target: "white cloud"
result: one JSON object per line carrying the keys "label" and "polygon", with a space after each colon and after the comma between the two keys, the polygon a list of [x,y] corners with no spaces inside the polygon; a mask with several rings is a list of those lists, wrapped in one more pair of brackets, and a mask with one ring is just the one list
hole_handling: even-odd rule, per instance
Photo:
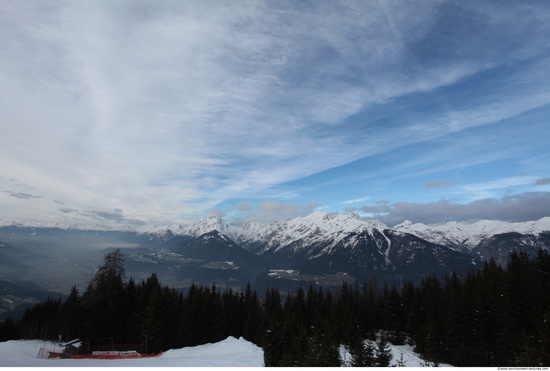
{"label": "white cloud", "polygon": [[514,177],[504,178],[488,181],[468,184],[460,187],[456,192],[466,195],[469,200],[474,200],[494,197],[502,192],[513,188],[514,187],[530,185],[536,182],[537,177],[531,176],[516,176]]}
{"label": "white cloud", "polygon": [[281,202],[269,200],[264,200],[255,205],[255,210],[242,214],[241,213],[233,215],[232,216],[231,224],[238,225],[246,221],[251,220],[264,223],[307,215],[323,206],[321,202],[313,200],[309,201],[305,204]]}
{"label": "white cloud", "polygon": [[342,203],[340,204],[353,204],[363,202],[368,200],[372,197],[368,196],[366,196],[364,197],[358,198],[350,200],[340,202]]}
{"label": "white cloud", "polygon": [[238,203],[232,207],[233,210],[244,211],[248,211],[252,210],[252,203],[249,201],[244,201]]}
{"label": "white cloud", "polygon": [[215,216],[220,218],[225,216],[226,214],[226,213],[222,211],[215,208],[213,208],[209,210],[206,215],[209,216]]}

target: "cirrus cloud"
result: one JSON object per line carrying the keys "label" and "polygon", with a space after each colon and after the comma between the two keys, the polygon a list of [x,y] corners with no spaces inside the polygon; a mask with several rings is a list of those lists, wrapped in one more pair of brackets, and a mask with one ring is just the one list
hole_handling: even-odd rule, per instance
{"label": "cirrus cloud", "polygon": [[448,180],[444,180],[442,181],[436,181],[428,182],[424,184],[424,188],[428,189],[433,188],[437,188],[446,186],[452,183]]}
{"label": "cirrus cloud", "polygon": [[[85,2],[28,0],[0,2],[0,121],[0,184],[11,178],[27,186],[0,195],[0,218],[36,217],[42,219],[60,218],[113,224],[145,222],[154,224],[194,220],[231,199],[263,200],[272,188],[373,156],[446,137],[455,133],[489,125],[549,106],[547,36],[550,16],[549,7],[537,2],[517,4],[483,0],[475,3],[420,0],[413,2],[322,1],[305,5],[299,2],[198,2],[103,0]],[[304,195],[293,207],[259,202],[255,211],[262,217],[294,215],[313,209],[305,203],[317,195]],[[89,210],[80,212],[59,212],[53,200],[62,203],[65,210]],[[434,168],[434,156],[426,156],[426,169]],[[427,189],[443,185],[428,181]]]}

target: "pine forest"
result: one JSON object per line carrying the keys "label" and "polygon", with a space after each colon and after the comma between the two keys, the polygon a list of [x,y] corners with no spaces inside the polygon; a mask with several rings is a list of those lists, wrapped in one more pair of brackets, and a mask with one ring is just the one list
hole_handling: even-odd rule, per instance
{"label": "pine forest", "polygon": [[405,282],[399,287],[387,285],[374,277],[366,282],[344,283],[337,289],[314,286],[304,287],[290,293],[273,288],[259,294],[249,284],[244,290],[220,289],[214,284],[207,286],[192,285],[185,293],[162,284],[154,273],[140,282],[125,277],[124,258],[119,249],[108,254],[82,294],[74,287],[66,300],[51,298],[32,307],[18,320],[8,319],[0,325],[0,341],[15,339],[69,339],[79,338],[87,345],[103,345],[112,342],[123,344],[145,344],[145,352],[154,353],[170,349],[221,341],[229,336],[245,338],[263,348],[265,366],[340,366],[339,348],[344,345],[352,356],[352,366],[388,366],[391,358],[387,344],[411,344],[431,366],[445,363],[457,366],[550,366],[550,258],[548,251],[540,250],[533,257],[524,252],[511,252],[507,265],[502,267],[491,260],[478,270],[471,270],[463,276],[452,273],[442,280],[426,276],[419,285]]}

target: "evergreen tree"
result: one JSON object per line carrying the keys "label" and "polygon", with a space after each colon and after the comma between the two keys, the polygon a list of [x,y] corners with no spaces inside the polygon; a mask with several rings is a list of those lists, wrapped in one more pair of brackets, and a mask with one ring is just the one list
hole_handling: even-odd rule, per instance
{"label": "evergreen tree", "polygon": [[250,283],[247,283],[246,289],[241,296],[241,304],[243,316],[243,321],[242,336],[246,339],[256,344],[261,344],[262,334],[261,328],[262,322],[261,305],[256,292],[251,289]]}
{"label": "evergreen tree", "polygon": [[126,330],[123,337],[121,337],[120,341],[126,343],[140,343],[145,340],[140,327],[141,323],[141,313],[146,304],[146,299],[140,300],[140,285],[137,285],[132,277],[130,277],[122,294],[120,311],[121,311],[125,324],[124,326]]}
{"label": "evergreen tree", "polygon": [[222,306],[221,323],[223,335],[224,338],[231,336],[238,338],[242,336],[242,328],[241,317],[242,315],[239,295],[233,292],[234,291],[230,288],[224,292],[221,297],[222,302]]}
{"label": "evergreen tree", "polygon": [[542,316],[539,322],[538,333],[539,342],[537,350],[538,354],[538,364],[546,367],[550,366],[550,306],[548,306],[545,312]]}
{"label": "evergreen tree", "polygon": [[57,340],[61,329],[59,319],[61,305],[62,303],[60,299],[49,297],[45,302],[41,302],[30,308],[27,308],[20,321],[19,322],[19,332],[22,339],[28,339]]}
{"label": "evergreen tree", "polygon": [[[158,323],[158,334],[159,338],[157,342],[158,346],[157,350],[153,349],[153,351],[161,351],[173,348],[177,348],[181,347],[179,335],[180,320],[181,318],[180,314],[183,306],[183,295],[174,289],[171,289],[167,286],[163,286],[160,295],[159,311],[160,315]],[[214,341],[222,341],[221,337]]]}
{"label": "evergreen tree", "polygon": [[378,318],[380,317],[379,313],[378,294],[378,285],[374,276],[368,283],[364,283],[360,300],[361,306],[360,325],[364,336],[368,337],[370,339],[374,339],[377,325],[380,323]]}
{"label": "evergreen tree", "polygon": [[359,310],[359,294],[357,289],[353,290],[350,286],[347,281],[343,281],[342,285],[336,305],[336,316],[340,322],[340,327],[336,335],[340,341],[348,347],[352,346],[355,340],[355,336],[357,329],[360,325]]}
{"label": "evergreen tree", "polygon": [[264,317],[264,336],[263,340],[264,360],[264,365],[267,367],[277,367],[282,365],[282,361],[284,349],[284,331],[281,325],[283,321],[283,310],[281,304],[281,299],[279,291],[276,289],[271,289],[266,291],[263,307]]}
{"label": "evergreen tree", "polygon": [[140,324],[140,333],[147,336],[148,348],[147,352],[157,352],[162,348],[161,344],[163,335],[161,332],[160,323],[164,315],[163,311],[168,308],[161,307],[161,300],[162,288],[155,273],[147,278],[142,287],[142,292],[144,304],[141,310],[139,322]]}
{"label": "evergreen tree", "polygon": [[537,350],[533,344],[534,340],[534,336],[528,333],[524,330],[521,335],[520,341],[518,347],[518,366],[525,367],[540,366],[537,361],[539,357]]}
{"label": "evergreen tree", "polygon": [[377,367],[388,367],[393,357],[391,353],[391,350],[386,339],[386,335],[383,331],[376,343],[375,360]]}
{"label": "evergreen tree", "polygon": [[206,307],[204,304],[204,290],[202,287],[198,286],[193,283],[190,287],[186,297],[184,299],[183,308],[181,314],[182,331],[181,334],[183,346],[192,346],[207,343],[208,334],[208,330],[206,327]]}
{"label": "evergreen tree", "polygon": [[307,337],[304,356],[299,362],[298,365],[304,367],[339,367],[340,363],[339,352],[337,343],[326,333],[315,331]]}
{"label": "evergreen tree", "polygon": [[[19,321],[8,319],[0,324],[0,341],[16,337],[53,340],[60,334],[67,340],[78,337],[88,340],[93,344],[105,344],[109,336],[116,342],[139,343],[147,334],[150,352],[219,341],[229,336],[243,337],[264,348],[265,366],[337,366],[340,362],[338,348],[342,343],[350,350],[353,366],[389,366],[392,357],[386,341],[400,342],[409,339],[426,360],[427,365],[445,362],[460,366],[548,366],[550,362],[550,259],[547,251],[540,250],[534,258],[523,252],[513,252],[505,268],[490,260],[479,270],[470,270],[463,278],[454,273],[441,282],[437,277],[426,277],[418,286],[406,281],[400,290],[384,285],[380,291],[374,279],[360,288],[345,282],[334,294],[311,285],[306,291],[301,287],[283,302],[277,289],[267,290],[261,301],[249,283],[243,291],[233,292],[230,288],[221,294],[215,284],[205,287],[193,284],[186,295],[162,285],[155,273],[137,285],[131,277],[126,284],[122,254],[117,250],[106,255],[103,264],[93,276],[83,295],[74,287],[65,301],[51,298],[28,309]],[[375,332],[382,333],[377,342],[363,339],[375,339]]]}
{"label": "evergreen tree", "polygon": [[370,340],[364,340],[360,337],[357,338],[350,350],[351,355],[352,359],[351,367],[372,367],[376,366],[375,352],[375,348]]}
{"label": "evergreen tree", "polygon": [[95,343],[105,343],[107,337],[109,337],[118,341],[124,337],[127,331],[127,321],[122,310],[125,285],[124,281],[125,273],[123,257],[119,249],[105,255],[103,264],[98,269],[87,288],[82,299],[82,304],[84,308],[84,337]]}
{"label": "evergreen tree", "polygon": [[209,289],[206,289],[204,294],[205,296],[206,315],[208,334],[208,342],[217,342],[223,340],[222,327],[220,322],[221,318],[222,310],[222,306],[221,295],[214,282]]}
{"label": "evergreen tree", "polygon": [[14,340],[19,339],[18,328],[18,327],[15,322],[11,317],[7,317],[4,321],[0,323],[0,342],[4,342],[10,340]]}
{"label": "evergreen tree", "polygon": [[77,289],[76,286],[73,286],[67,299],[62,305],[60,311],[60,318],[62,334],[62,337],[67,340],[71,340],[80,337],[82,318],[81,298]]}

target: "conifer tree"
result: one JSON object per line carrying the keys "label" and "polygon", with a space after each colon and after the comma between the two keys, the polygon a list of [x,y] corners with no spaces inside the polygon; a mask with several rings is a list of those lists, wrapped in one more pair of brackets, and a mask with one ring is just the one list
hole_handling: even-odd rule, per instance
{"label": "conifer tree", "polygon": [[80,336],[82,317],[81,298],[77,289],[76,286],[73,286],[68,297],[61,307],[60,312],[60,319],[62,330],[62,335],[64,339],[69,340],[77,338]]}
{"label": "conifer tree", "polygon": [[155,273],[153,273],[144,283],[142,289],[144,304],[141,310],[140,317],[140,332],[143,336],[147,335],[148,347],[148,352],[156,352],[160,350],[159,343],[162,339],[162,335],[160,332],[160,321],[163,315],[160,304],[161,298],[161,286]]}
{"label": "conifer tree", "polygon": [[205,327],[205,312],[206,308],[203,303],[204,301],[204,289],[198,286],[193,283],[190,287],[186,297],[184,299],[183,308],[181,314],[182,331],[181,334],[183,346],[192,346],[206,343],[207,335]]}
{"label": "conifer tree", "polygon": [[35,339],[52,340],[57,339],[60,333],[59,318],[61,304],[61,300],[50,297],[45,302],[41,302],[30,308],[27,308],[20,321],[20,326],[19,331],[22,339]]}
{"label": "conifer tree", "polygon": [[108,337],[119,340],[124,337],[126,330],[126,323],[124,314],[121,310],[123,303],[123,294],[125,287],[124,279],[125,275],[124,261],[120,248],[104,256],[104,263],[98,269],[87,288],[83,296],[82,301],[84,309],[84,321],[85,337],[91,341],[97,343],[104,343]]}
{"label": "conifer tree", "polygon": [[539,356],[537,350],[533,345],[534,337],[523,330],[521,335],[520,342],[518,348],[518,366],[524,367],[539,366],[538,361]]}
{"label": "conifer tree", "polygon": [[241,296],[241,304],[243,312],[243,321],[242,336],[246,339],[256,344],[261,343],[262,333],[260,329],[262,324],[261,307],[258,297],[256,292],[252,290],[250,283],[248,282],[244,292]]}
{"label": "conifer tree", "polygon": [[375,359],[377,367],[388,367],[393,357],[391,353],[391,350],[386,339],[386,335],[383,331],[376,343]]}
{"label": "conifer tree", "polygon": [[281,300],[279,291],[276,289],[271,289],[266,291],[263,307],[264,317],[264,323],[263,327],[264,331],[263,345],[264,355],[264,363],[266,367],[277,367],[282,365],[282,361],[284,348],[284,332],[282,327],[283,317],[283,311],[281,305]]}
{"label": "conifer tree", "polygon": [[318,331],[313,331],[307,338],[305,346],[305,352],[302,359],[299,361],[299,365],[305,367],[340,367],[340,361],[337,343],[326,334]]}
{"label": "conifer tree", "polygon": [[376,366],[375,353],[375,348],[370,340],[363,340],[362,337],[357,337],[353,345],[350,350],[351,355],[352,359],[351,367],[372,367]]}
{"label": "conifer tree", "polygon": [[221,297],[222,303],[222,308],[221,321],[222,331],[224,335],[224,338],[231,336],[238,338],[242,336],[242,332],[241,317],[242,316],[239,296],[230,288],[224,292]]}
{"label": "conifer tree", "polygon": [[538,363],[543,366],[550,367],[550,306],[548,306],[545,312],[541,317],[539,322],[538,333],[539,344],[538,351]]}
{"label": "conifer tree", "polygon": [[4,342],[10,340],[14,340],[19,339],[18,328],[18,327],[15,322],[11,317],[7,317],[4,321],[0,323],[0,342]]}

